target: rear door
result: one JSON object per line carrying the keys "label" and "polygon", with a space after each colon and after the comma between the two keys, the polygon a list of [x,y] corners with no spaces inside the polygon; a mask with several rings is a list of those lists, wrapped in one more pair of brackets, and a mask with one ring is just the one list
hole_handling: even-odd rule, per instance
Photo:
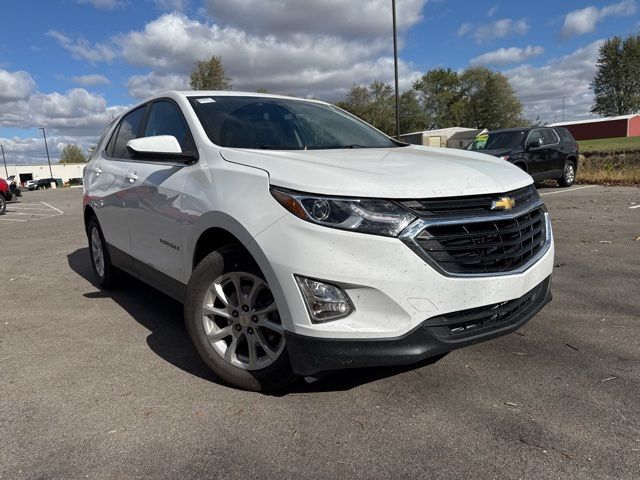
{"label": "rear door", "polygon": [[541,131],[543,139],[543,144],[547,151],[547,159],[544,168],[545,173],[548,178],[560,175],[564,168],[564,159],[561,147],[560,138],[552,128],[543,128]]}
{"label": "rear door", "polygon": [[526,153],[528,157],[528,173],[535,179],[539,179],[544,176],[544,172],[546,168],[548,152],[544,145],[544,140],[542,134],[541,129],[535,129],[530,132],[526,141],[526,147],[527,145]]}
{"label": "rear door", "polygon": [[96,165],[96,169],[92,191],[92,203],[101,226],[106,242],[124,252],[130,254],[131,250],[130,238],[125,209],[126,199],[130,186],[125,177],[131,166],[128,160],[129,156],[126,146],[127,141],[136,137],[141,127],[147,105],[136,109],[124,116],[116,128],[106,148],[100,153],[100,157]]}
{"label": "rear door", "polygon": [[[186,279],[183,269],[182,255],[181,208],[183,187],[190,168],[182,162],[153,159],[131,159],[127,178],[130,189],[127,204],[127,219],[129,226],[133,256],[144,264],[137,267],[144,276],[144,265],[182,282]],[[178,105],[170,99],[161,99],[151,103],[145,127],[140,136],[145,137],[161,135],[172,135],[178,140],[183,152],[196,151],[193,139],[186,122]],[[156,278],[156,282],[164,279]]]}

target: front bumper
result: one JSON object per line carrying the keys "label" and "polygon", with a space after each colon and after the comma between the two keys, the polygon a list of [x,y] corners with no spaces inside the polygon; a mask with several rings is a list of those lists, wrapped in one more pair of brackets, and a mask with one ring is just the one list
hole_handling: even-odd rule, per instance
{"label": "front bumper", "polygon": [[[443,275],[399,239],[344,231],[311,224],[291,215],[286,215],[255,237],[257,257],[263,259],[260,265],[276,298],[281,319],[286,331],[303,336],[324,339],[376,340],[401,338],[412,332],[427,319],[438,317],[461,311],[520,298],[551,275],[553,268],[554,247],[552,241],[543,256],[525,271],[509,275],[456,277]],[[295,279],[295,274],[327,282],[342,288],[349,296],[355,308],[351,315],[336,321],[317,323],[311,321],[303,298]]]}
{"label": "front bumper", "polygon": [[428,319],[411,331],[399,337],[379,339],[331,339],[306,336],[285,331],[288,352],[294,372],[299,375],[308,376],[323,372],[349,368],[409,365],[447,352],[514,332],[536,315],[551,299],[551,276],[521,297],[511,301],[453,313]]}

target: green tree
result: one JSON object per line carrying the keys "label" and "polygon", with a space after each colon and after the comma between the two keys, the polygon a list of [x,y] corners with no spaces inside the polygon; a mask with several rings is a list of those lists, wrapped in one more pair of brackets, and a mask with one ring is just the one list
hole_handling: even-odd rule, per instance
{"label": "green tree", "polygon": [[600,46],[596,65],[597,71],[591,86],[594,93],[594,103],[590,112],[604,116],[624,115],[640,111],[640,34],[627,36],[624,40],[619,35],[607,40]]}
{"label": "green tree", "polygon": [[449,68],[437,68],[427,72],[419,79],[414,82],[413,87],[423,108],[424,114],[430,121],[430,128],[445,128],[460,125],[462,108],[461,104],[463,101],[459,74]]}
{"label": "green tree", "polygon": [[407,90],[400,95],[400,133],[409,133],[426,130],[430,122],[419,101],[416,92],[413,90]]}
{"label": "green tree", "polygon": [[87,160],[82,150],[78,145],[72,144],[67,144],[63,149],[60,161],[61,164],[71,164],[86,163]]}
{"label": "green tree", "polygon": [[[354,84],[343,100],[337,103],[337,105],[389,135],[393,136],[396,132],[395,117],[395,96],[392,86],[381,81],[374,81],[369,86]],[[403,93],[400,98],[400,133],[406,133],[412,131],[425,129],[427,125],[424,114],[414,92],[409,91]]]}
{"label": "green tree", "polygon": [[494,72],[484,67],[474,67],[466,70],[460,74],[450,69],[439,68],[428,71],[421,78],[414,82],[413,87],[423,109],[425,119],[431,128],[446,128],[456,126],[495,129],[521,125],[524,122],[522,118],[522,107],[506,77],[498,72]]}
{"label": "green tree", "polygon": [[463,126],[478,128],[486,128],[490,130],[520,126],[525,123],[522,117],[522,105],[516,96],[507,78],[501,73],[492,71],[483,66],[466,69],[460,76],[460,87],[463,100],[462,117]]}
{"label": "green tree", "polygon": [[232,87],[231,80],[227,75],[220,56],[213,56],[207,60],[197,61],[190,76],[190,84],[193,90],[230,90]]}

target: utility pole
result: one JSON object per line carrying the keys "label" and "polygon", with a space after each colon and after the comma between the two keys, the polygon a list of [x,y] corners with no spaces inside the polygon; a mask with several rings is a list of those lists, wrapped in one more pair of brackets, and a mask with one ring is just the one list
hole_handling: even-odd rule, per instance
{"label": "utility pole", "polygon": [[0,150],[1,150],[4,163],[5,171],[7,179],[9,177],[8,172],[5,155],[4,152],[3,145],[0,145]]}
{"label": "utility pole", "polygon": [[40,131],[41,129],[43,134],[44,139],[45,147],[47,155],[48,162],[50,173],[50,178],[53,178],[52,169],[50,159],[47,142],[45,131],[46,130],[42,127],[39,127]]}
{"label": "utility pole", "polygon": [[396,16],[396,1],[392,0],[393,35],[394,55],[395,90],[395,102],[396,124],[396,139],[399,139],[400,131],[400,116],[399,107],[398,64],[397,39]]}

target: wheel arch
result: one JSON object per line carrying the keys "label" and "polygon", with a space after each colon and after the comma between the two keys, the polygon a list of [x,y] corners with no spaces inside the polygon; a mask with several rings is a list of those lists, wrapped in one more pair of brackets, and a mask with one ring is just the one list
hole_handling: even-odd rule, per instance
{"label": "wheel arch", "polygon": [[519,168],[525,172],[528,173],[528,167],[526,161],[522,160],[517,160],[513,162],[513,165]]}
{"label": "wheel arch", "polygon": [[265,253],[245,227],[232,217],[221,212],[211,212],[202,216],[199,220],[193,240],[187,251],[191,252],[189,277],[199,262],[207,255],[218,248],[228,245],[236,245],[250,255],[266,279],[277,303],[283,325],[286,330],[292,331],[293,323],[291,312],[286,297],[276,274]]}
{"label": "wheel arch", "polygon": [[85,231],[90,218],[95,217],[97,220],[97,216],[94,210],[90,205],[86,205],[84,208],[84,221]]}

